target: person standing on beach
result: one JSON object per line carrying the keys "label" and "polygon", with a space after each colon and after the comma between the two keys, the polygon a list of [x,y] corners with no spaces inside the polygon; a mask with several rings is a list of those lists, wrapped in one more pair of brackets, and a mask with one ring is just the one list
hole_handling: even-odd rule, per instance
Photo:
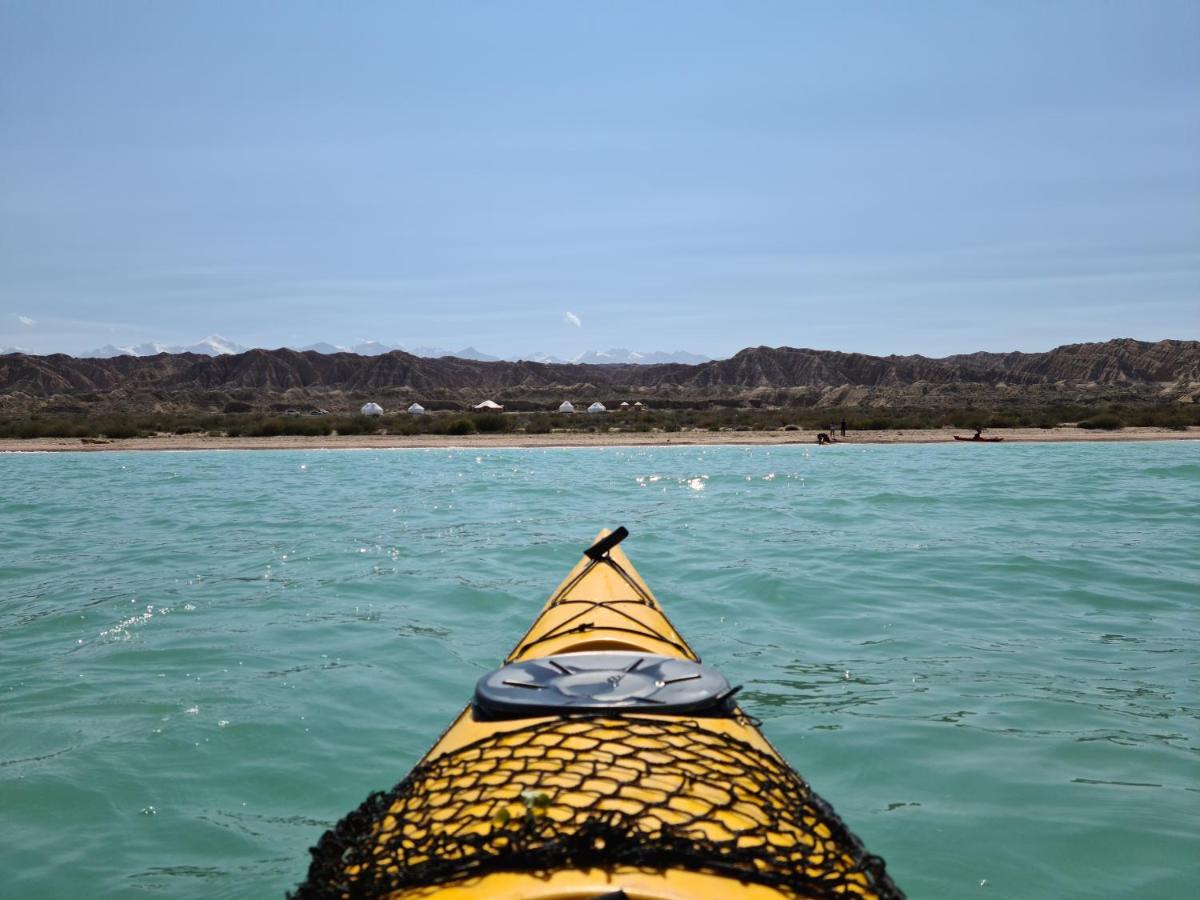
{"label": "person standing on beach", "polygon": [[840,433],[843,438],[846,434],[846,421],[843,416],[840,422]]}

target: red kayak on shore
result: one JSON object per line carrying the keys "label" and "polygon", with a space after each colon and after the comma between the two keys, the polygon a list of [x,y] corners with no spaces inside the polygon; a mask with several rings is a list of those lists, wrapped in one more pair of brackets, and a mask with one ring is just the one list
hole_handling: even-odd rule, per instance
{"label": "red kayak on shore", "polygon": [[975,442],[1000,442],[1004,440],[1004,437],[982,437],[976,436],[970,437],[966,437],[955,435],[954,438],[956,441]]}

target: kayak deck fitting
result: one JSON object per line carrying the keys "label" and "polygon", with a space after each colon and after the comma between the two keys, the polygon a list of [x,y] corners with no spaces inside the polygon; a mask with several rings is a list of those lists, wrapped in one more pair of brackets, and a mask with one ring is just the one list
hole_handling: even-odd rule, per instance
{"label": "kayak deck fitting", "polygon": [[479,679],[473,700],[406,777],[390,791],[373,794],[314,846],[308,877],[293,898],[542,898],[681,900],[685,898],[902,898],[880,858],[870,855],[834,812],[781,757],[733,700],[736,691],[718,671],[701,664],[617,545],[629,533],[623,528],[602,535],[563,582],[503,666]]}

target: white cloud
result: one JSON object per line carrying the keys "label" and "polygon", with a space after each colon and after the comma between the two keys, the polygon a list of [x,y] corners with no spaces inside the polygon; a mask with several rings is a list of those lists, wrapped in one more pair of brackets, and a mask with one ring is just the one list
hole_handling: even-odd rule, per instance
{"label": "white cloud", "polygon": [[28,316],[22,315],[17,315],[16,317],[21,324],[30,327],[36,325],[36,321]]}
{"label": "white cloud", "polygon": [[580,318],[572,312],[569,311],[564,314],[564,321],[569,324],[577,328],[582,328],[582,322]]}

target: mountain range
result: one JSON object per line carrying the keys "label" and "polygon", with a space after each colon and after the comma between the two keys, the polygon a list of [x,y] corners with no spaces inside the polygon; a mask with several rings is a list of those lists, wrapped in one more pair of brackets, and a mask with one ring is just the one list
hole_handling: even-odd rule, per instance
{"label": "mountain range", "polygon": [[[587,351],[569,360],[543,353],[508,359],[512,361],[525,360],[535,362],[563,364],[571,363],[590,364],[643,364],[682,363],[693,364],[711,361],[710,357],[685,351],[668,352],[660,351],[644,353],[621,348],[615,348],[605,351]],[[157,342],[148,342],[133,346],[115,346],[111,344],[80,354],[80,358],[111,358],[123,356],[145,357],[166,353],[172,354],[189,353],[211,356],[242,354],[252,349],[213,333],[195,344],[170,346]],[[410,350],[402,345],[390,345],[375,341],[365,341],[349,347],[322,342],[287,349],[325,354],[348,353],[364,356],[376,356],[398,350],[422,358],[457,358],[477,361],[498,362],[506,358],[490,355],[470,346],[457,350],[421,345]],[[0,354],[22,352],[16,348],[2,348]]]}
{"label": "mountain range", "polygon": [[231,355],[245,352],[247,348],[216,334],[213,334],[192,345],[178,345],[170,346],[157,342],[145,342],[136,346],[120,347],[109,344],[97,349],[80,354],[80,358],[111,358],[121,356],[134,356],[138,357],[153,356],[164,353],[172,354],[189,353],[212,356],[221,355]]}
{"label": "mountain range", "polygon": [[971,353],[935,359],[917,355],[885,357],[788,347],[746,348],[728,359],[694,364],[552,363],[426,358],[396,350],[373,356],[283,349],[208,356],[195,353],[125,356],[104,359],[12,354],[0,357],[0,412],[85,412],[89,409],[221,409],[230,401],[264,410],[308,404],[356,410],[364,399],[375,400],[390,408],[416,400],[456,409],[489,397],[515,408],[544,408],[563,399],[614,401],[640,399],[661,407],[722,405],[783,406],[1024,406],[1043,403],[1118,401],[1200,402],[1200,341],[1119,339],[1100,343],[1066,345],[1042,353]]}

